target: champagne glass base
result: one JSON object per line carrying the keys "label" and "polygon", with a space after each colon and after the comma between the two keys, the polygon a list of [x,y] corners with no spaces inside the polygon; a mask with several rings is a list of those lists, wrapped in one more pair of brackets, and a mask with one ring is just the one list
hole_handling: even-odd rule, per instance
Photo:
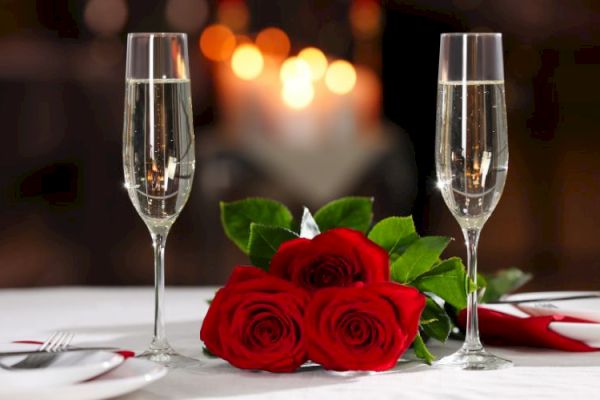
{"label": "champagne glass base", "polygon": [[203,363],[196,359],[179,354],[175,350],[170,347],[158,349],[152,348],[137,356],[137,358],[145,359],[159,364],[171,369],[182,368],[188,369],[201,367]]}
{"label": "champagne glass base", "polygon": [[510,361],[489,353],[483,349],[475,350],[467,350],[463,348],[453,354],[443,358],[434,364],[436,367],[452,369],[471,370],[494,370],[512,367],[513,363]]}

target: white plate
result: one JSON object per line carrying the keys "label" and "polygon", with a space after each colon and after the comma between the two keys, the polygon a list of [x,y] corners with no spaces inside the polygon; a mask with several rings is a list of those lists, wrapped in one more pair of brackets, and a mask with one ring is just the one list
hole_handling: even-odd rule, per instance
{"label": "white plate", "polygon": [[[71,384],[84,381],[107,372],[122,363],[124,359],[121,355],[111,352],[97,351],[77,352],[41,355],[43,357],[53,357],[51,362],[45,368],[8,370],[0,368],[0,393],[20,390],[24,388],[50,387],[60,385]],[[25,356],[0,357],[0,362],[8,367],[14,365],[27,358]]]}
{"label": "white plate", "polygon": [[62,386],[30,388],[10,393],[0,386],[0,400],[100,400],[123,395],[139,389],[163,377],[167,372],[167,368],[144,359],[130,358],[113,370],[100,377],[88,382]]}
{"label": "white plate", "polygon": [[[551,315],[557,314],[599,322],[600,322],[600,299],[595,298],[593,299],[583,299],[563,301],[553,301],[549,302],[556,308],[546,306],[541,303],[527,304],[520,304],[518,308],[512,307],[515,312],[510,312],[511,314],[524,317],[528,315],[534,316]],[[600,323],[551,322],[549,328],[553,331],[566,337],[583,342],[589,346],[600,348]],[[600,292],[585,292],[581,291],[561,292],[537,292],[517,294],[504,297],[503,300],[523,300],[550,297],[560,297],[584,295],[598,294]],[[507,305],[500,305],[506,309]],[[509,311],[500,309],[497,311]]]}

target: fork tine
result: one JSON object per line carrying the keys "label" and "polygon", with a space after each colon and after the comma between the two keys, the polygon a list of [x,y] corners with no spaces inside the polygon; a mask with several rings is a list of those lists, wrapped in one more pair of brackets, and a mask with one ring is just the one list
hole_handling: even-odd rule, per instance
{"label": "fork tine", "polygon": [[48,351],[48,347],[52,344],[55,339],[58,334],[59,336],[60,331],[55,331],[39,348],[38,350],[41,351]]}
{"label": "fork tine", "polygon": [[56,345],[57,341],[61,340],[62,335],[63,333],[62,331],[58,331],[56,335],[50,342],[46,348],[45,351],[49,352],[53,352],[54,346]]}
{"label": "fork tine", "polygon": [[67,331],[65,331],[62,339],[60,343],[56,346],[54,351],[57,352],[59,352],[63,350],[66,344],[67,346],[69,340],[69,336],[71,334]]}
{"label": "fork tine", "polygon": [[59,351],[62,351],[67,350],[74,337],[74,334],[71,332],[66,331],[66,336],[63,342],[61,347],[60,347]]}
{"label": "fork tine", "polygon": [[57,337],[56,339],[55,337],[54,343],[51,344],[48,349],[49,352],[55,352],[59,350],[66,336],[66,332],[62,331],[61,331]]}

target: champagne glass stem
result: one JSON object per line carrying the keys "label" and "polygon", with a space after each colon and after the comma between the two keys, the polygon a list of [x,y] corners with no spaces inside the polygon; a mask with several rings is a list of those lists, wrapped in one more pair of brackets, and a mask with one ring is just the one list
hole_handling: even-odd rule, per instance
{"label": "champagne glass stem", "polygon": [[[483,348],[479,337],[477,305],[478,307],[478,291],[476,290],[469,292],[469,282],[466,286],[468,292],[467,305],[466,337],[463,349],[469,352],[480,352]],[[469,280],[477,287],[477,250],[481,229],[463,229],[463,234],[465,239],[467,250],[467,272]]]}
{"label": "champagne glass stem", "polygon": [[163,349],[168,349],[169,347],[166,337],[165,323],[163,318],[164,314],[164,294],[165,290],[164,267],[164,253],[168,230],[167,231],[158,233],[156,231],[151,233],[154,251],[155,281],[155,308],[154,331],[151,347],[156,350]]}

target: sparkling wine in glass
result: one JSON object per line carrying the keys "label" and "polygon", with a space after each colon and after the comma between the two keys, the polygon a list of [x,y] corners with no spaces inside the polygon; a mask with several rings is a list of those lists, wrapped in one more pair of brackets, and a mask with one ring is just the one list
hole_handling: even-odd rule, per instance
{"label": "sparkling wine in glass", "polygon": [[193,180],[195,161],[187,43],[187,35],[180,33],[134,33],[127,36],[126,84],[123,141],[123,159],[125,183],[131,201],[150,231],[154,250],[155,284],[155,316],[153,338],[149,348],[140,356],[171,367],[186,366],[196,361],[177,354],[167,341],[164,319],[164,253],[166,239],[170,229],[188,200]]}
{"label": "sparkling wine in glass", "polygon": [[[508,149],[502,47],[502,36],[498,33],[454,33],[441,35],[438,86],[436,142],[436,165],[438,184],[445,202],[461,228],[466,242],[468,276],[473,282],[477,283],[477,247],[481,230],[497,205],[504,188],[508,165]],[[468,294],[466,334],[465,342],[459,351],[439,361],[437,365],[473,370],[484,370],[508,367],[513,364],[484,350],[479,337],[477,310],[477,291]]]}

